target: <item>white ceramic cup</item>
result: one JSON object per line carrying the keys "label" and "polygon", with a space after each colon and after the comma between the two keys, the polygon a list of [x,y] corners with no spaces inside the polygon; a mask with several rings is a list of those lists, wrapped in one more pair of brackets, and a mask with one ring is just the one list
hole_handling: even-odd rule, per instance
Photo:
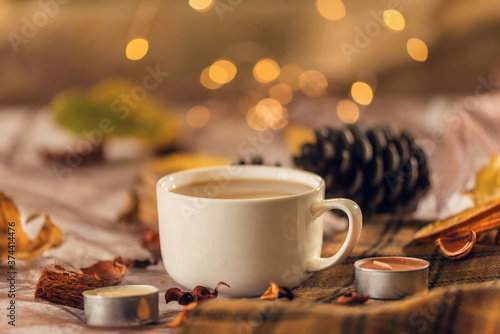
{"label": "white ceramic cup", "polygon": [[[168,273],[176,282],[190,289],[198,285],[213,288],[220,281],[230,284],[230,288],[221,287],[220,293],[229,296],[257,296],[263,293],[272,281],[284,286],[293,287],[298,286],[313,272],[325,269],[340,263],[351,253],[359,238],[362,226],[362,216],[359,206],[349,199],[324,199],[325,184],[322,178],[309,172],[281,167],[236,165],[230,166],[190,169],[165,176],[157,182],[157,192],[160,241],[163,262]],[[216,199],[203,195],[216,192],[227,184],[231,178],[282,180],[305,184],[313,189],[301,193],[273,198],[234,199]],[[347,214],[349,222],[347,238],[340,249],[335,255],[325,258],[321,257],[323,230],[321,215],[329,209],[340,209]],[[199,189],[200,196],[196,197],[177,194],[171,191],[176,187],[200,182],[209,182],[204,189]]]}

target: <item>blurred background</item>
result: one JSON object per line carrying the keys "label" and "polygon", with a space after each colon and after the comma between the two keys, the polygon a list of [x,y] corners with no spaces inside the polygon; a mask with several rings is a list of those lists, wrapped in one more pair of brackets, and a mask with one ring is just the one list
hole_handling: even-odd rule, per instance
{"label": "blurred background", "polygon": [[[75,86],[88,87],[109,76],[121,76],[140,83],[150,67],[169,73],[168,78],[154,90],[154,94],[167,101],[192,103],[212,99],[232,99],[240,102],[238,111],[245,114],[255,101],[270,97],[285,105],[301,98],[320,98],[326,96],[337,96],[355,101],[361,111],[371,102],[370,93],[376,98],[389,94],[427,95],[432,94],[473,94],[480,83],[480,77],[487,81],[489,76],[498,79],[500,47],[500,3],[494,1],[408,0],[360,1],[321,0],[297,1],[200,0],[180,1],[152,0],[1,0],[0,5],[0,28],[4,37],[0,43],[0,103],[5,104],[48,103],[57,92]],[[357,88],[358,100],[350,92],[355,82],[367,83]]]}

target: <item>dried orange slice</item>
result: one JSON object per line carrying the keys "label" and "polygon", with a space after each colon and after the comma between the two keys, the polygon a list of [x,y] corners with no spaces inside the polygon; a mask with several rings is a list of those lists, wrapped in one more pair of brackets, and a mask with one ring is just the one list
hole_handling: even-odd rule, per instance
{"label": "dried orange slice", "polygon": [[500,197],[485,202],[465,210],[445,219],[436,221],[424,227],[415,233],[412,240],[418,242],[434,242],[437,238],[442,236],[459,238],[469,236],[472,230],[476,233],[494,229],[500,228]]}

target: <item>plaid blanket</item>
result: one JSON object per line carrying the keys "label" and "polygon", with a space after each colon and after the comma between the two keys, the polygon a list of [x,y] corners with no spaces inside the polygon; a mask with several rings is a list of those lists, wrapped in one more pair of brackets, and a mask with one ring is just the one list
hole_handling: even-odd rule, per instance
{"label": "plaid blanket", "polygon": [[[476,245],[474,250],[464,259],[453,261],[442,257],[433,245],[408,244],[413,234],[427,222],[379,217],[365,222],[359,243],[349,258],[342,264],[313,275],[294,291],[296,298],[291,302],[282,300],[262,301],[257,299],[215,300],[203,303],[187,314],[187,320],[181,331],[188,333],[384,333],[500,333],[500,246],[491,244]],[[338,304],[336,300],[338,296],[354,290],[354,262],[363,257],[401,255],[418,257],[429,261],[429,291],[428,295],[393,301],[370,300],[363,305],[349,306]],[[323,255],[328,257],[341,247],[345,234],[335,236],[324,246]]]}

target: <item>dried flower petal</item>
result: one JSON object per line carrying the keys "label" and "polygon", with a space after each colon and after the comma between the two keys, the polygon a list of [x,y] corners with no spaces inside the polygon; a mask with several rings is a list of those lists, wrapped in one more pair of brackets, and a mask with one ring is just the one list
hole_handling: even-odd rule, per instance
{"label": "dried flower petal", "polygon": [[44,220],[43,225],[35,239],[30,240],[24,231],[21,224],[20,213],[12,200],[0,191],[0,239],[7,242],[0,242],[0,261],[7,259],[9,255],[14,255],[12,250],[15,244],[15,259],[22,259],[31,260],[40,255],[47,250],[53,247],[59,246],[63,241],[63,236],[60,230],[51,220],[47,214],[43,213],[37,213],[30,215],[27,219],[27,224],[41,216]]}
{"label": "dried flower petal", "polygon": [[337,301],[341,304],[347,304],[345,305],[352,304],[359,304],[364,303],[370,298],[369,295],[360,294],[356,292],[350,292],[338,297]]}
{"label": "dried flower petal", "polygon": [[125,265],[120,257],[115,257],[114,261],[101,261],[87,268],[80,268],[78,273],[82,274],[91,275],[103,281],[107,285],[116,285],[122,282],[125,276],[127,270]]}
{"label": "dried flower petal", "polygon": [[197,306],[197,302],[193,302],[188,305],[187,305],[185,309],[180,312],[172,321],[167,323],[166,326],[170,328],[173,328],[181,326],[185,321],[186,315],[187,312],[193,309]]}
{"label": "dried flower petal", "polygon": [[264,293],[260,298],[262,300],[272,300],[280,298],[286,298],[289,300],[293,300],[294,296],[291,290],[287,287],[280,286],[276,283],[274,282],[270,282],[270,286]]}
{"label": "dried flower petal", "polygon": [[476,242],[476,233],[471,230],[469,236],[463,237],[441,237],[437,239],[435,243],[439,248],[440,252],[446,257],[455,260],[460,259],[464,257],[469,254]]}

